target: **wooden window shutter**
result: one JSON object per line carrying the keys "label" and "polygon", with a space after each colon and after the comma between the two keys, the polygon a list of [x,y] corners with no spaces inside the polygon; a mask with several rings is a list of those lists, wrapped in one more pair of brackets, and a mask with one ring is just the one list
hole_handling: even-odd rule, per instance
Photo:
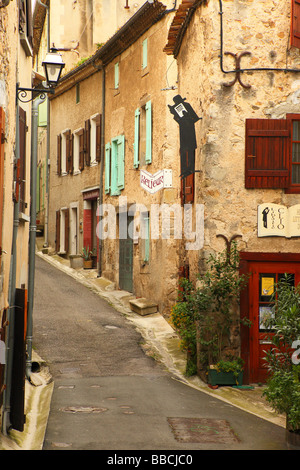
{"label": "wooden window shutter", "polygon": [[151,101],[148,101],[145,106],[146,112],[146,153],[145,162],[149,165],[152,161],[152,112]]}
{"label": "wooden window shutter", "polygon": [[99,114],[96,119],[96,161],[99,162],[100,162],[101,158],[101,126],[102,116]]}
{"label": "wooden window shutter", "polygon": [[[84,162],[86,154],[85,151],[85,146],[86,132],[86,128],[84,131],[83,129],[78,133],[79,137],[79,169],[81,172],[84,168]],[[87,160],[86,163],[87,165]]]}
{"label": "wooden window shutter", "polygon": [[138,107],[135,112],[135,125],[134,144],[134,168],[138,168],[139,164],[139,136],[140,116],[140,110]]}
{"label": "wooden window shutter", "polygon": [[26,168],[26,134],[27,130],[26,121],[26,113],[20,106],[19,111],[19,147],[20,151],[19,162],[20,167],[19,182],[20,190],[19,194],[20,210],[21,212],[25,212],[25,208],[26,204],[25,199],[25,190]]}
{"label": "wooden window shutter", "polygon": [[[84,146],[85,162],[86,166],[89,166],[90,164],[91,159],[90,150],[90,132],[91,126],[90,119],[89,119],[85,121],[84,138]],[[83,166],[82,168],[79,169],[83,169]]]}
{"label": "wooden window shutter", "polygon": [[292,0],[292,4],[291,25],[291,45],[300,48],[300,0]]}
{"label": "wooden window shutter", "polygon": [[194,173],[193,173],[181,179],[181,203],[183,204],[190,203],[194,202]]}
{"label": "wooden window shutter", "polygon": [[111,157],[111,146],[110,144],[106,144],[105,149],[105,192],[107,195],[110,191],[110,169],[111,161],[110,163]]}
{"label": "wooden window shutter", "polygon": [[289,184],[290,150],[290,121],[283,119],[246,119],[246,140],[245,171],[245,188],[287,188]]}
{"label": "wooden window shutter", "polygon": [[71,132],[71,130],[67,130],[69,131],[66,134],[66,157],[67,161],[66,164],[67,168],[66,169],[67,173],[72,173],[73,171],[73,135]]}
{"label": "wooden window shutter", "polygon": [[5,114],[4,110],[1,106],[0,109],[0,257],[2,253],[2,234],[3,214],[4,192],[3,193],[4,177],[4,148],[5,126]]}
{"label": "wooden window shutter", "polygon": [[69,249],[69,210],[65,210],[64,213],[65,211],[65,237],[64,244],[65,252],[68,253]]}
{"label": "wooden window shutter", "polygon": [[57,174],[60,175],[61,175],[61,155],[62,137],[60,133],[57,137]]}
{"label": "wooden window shutter", "polygon": [[57,210],[56,213],[56,232],[55,247],[57,254],[60,250],[60,210]]}

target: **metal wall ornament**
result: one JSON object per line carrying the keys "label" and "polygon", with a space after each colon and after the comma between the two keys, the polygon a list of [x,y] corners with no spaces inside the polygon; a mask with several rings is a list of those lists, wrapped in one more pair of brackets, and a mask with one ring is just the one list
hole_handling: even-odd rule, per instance
{"label": "metal wall ornament", "polygon": [[247,51],[242,52],[238,54],[238,53],[235,54],[230,52],[226,52],[223,54],[232,56],[235,60],[235,67],[236,65],[235,73],[236,73],[235,77],[231,82],[227,83],[223,83],[224,86],[229,87],[233,86],[237,81],[238,81],[243,88],[250,89],[251,85],[243,83],[241,77],[241,70],[240,66],[241,58],[246,55],[250,55],[251,57],[251,53]]}
{"label": "metal wall ornament", "polygon": [[224,239],[226,243],[226,264],[232,265],[231,264],[231,257],[230,259],[231,251],[231,245],[234,240],[239,237],[242,238],[242,235],[237,234],[233,235],[229,240],[225,235],[221,234],[219,234],[215,236],[218,237],[220,237]]}

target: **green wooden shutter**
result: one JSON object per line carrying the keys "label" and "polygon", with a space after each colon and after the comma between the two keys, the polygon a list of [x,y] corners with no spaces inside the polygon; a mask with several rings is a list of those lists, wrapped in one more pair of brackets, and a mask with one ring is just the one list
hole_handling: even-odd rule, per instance
{"label": "green wooden shutter", "polygon": [[147,101],[145,108],[146,112],[146,156],[145,161],[148,165],[152,162],[152,114],[151,101]]}
{"label": "green wooden shutter", "polygon": [[111,156],[110,175],[111,179],[110,183],[111,195],[119,195],[119,193],[117,185],[117,176],[118,172],[117,165],[118,164],[117,153],[118,147],[117,142],[117,138],[113,138],[115,139],[112,139],[111,148]]}
{"label": "green wooden shutter", "polygon": [[147,54],[148,45],[147,44],[148,40],[146,39],[145,39],[142,44],[142,67],[144,70],[147,66],[148,65],[147,60],[148,59]]}
{"label": "green wooden shutter", "polygon": [[122,135],[118,137],[117,144],[117,186],[119,190],[124,189],[125,183],[125,174],[124,176],[125,168],[125,137],[126,136]]}
{"label": "green wooden shutter", "polygon": [[140,116],[140,110],[138,107],[135,112],[135,128],[134,147],[134,168],[138,168],[139,164],[139,136]]}
{"label": "green wooden shutter", "polygon": [[110,191],[110,169],[111,151],[111,146],[109,142],[105,147],[105,192],[107,195]]}

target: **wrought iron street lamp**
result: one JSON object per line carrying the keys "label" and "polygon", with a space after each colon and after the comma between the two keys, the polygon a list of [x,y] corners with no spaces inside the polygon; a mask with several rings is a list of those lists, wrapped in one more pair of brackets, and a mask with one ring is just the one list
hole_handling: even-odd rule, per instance
{"label": "wrought iron street lamp", "polygon": [[[17,99],[22,102],[30,102],[38,96],[42,99],[46,97],[46,93],[54,94],[54,89],[60,79],[61,73],[65,65],[60,54],[59,54],[55,48],[51,48],[51,52],[47,52],[45,59],[42,63],[45,72],[46,80],[48,88],[28,88],[20,87],[17,83]],[[28,98],[28,92],[31,92],[31,96],[32,97]]]}

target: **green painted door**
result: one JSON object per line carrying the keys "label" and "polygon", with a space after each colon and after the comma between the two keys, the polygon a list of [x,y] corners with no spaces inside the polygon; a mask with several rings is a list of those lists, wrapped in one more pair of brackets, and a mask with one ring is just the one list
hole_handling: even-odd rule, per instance
{"label": "green painted door", "polygon": [[129,230],[133,231],[133,217],[127,216],[127,238],[120,238],[119,241],[119,288],[129,292],[133,292],[133,239],[132,234],[129,234]]}

